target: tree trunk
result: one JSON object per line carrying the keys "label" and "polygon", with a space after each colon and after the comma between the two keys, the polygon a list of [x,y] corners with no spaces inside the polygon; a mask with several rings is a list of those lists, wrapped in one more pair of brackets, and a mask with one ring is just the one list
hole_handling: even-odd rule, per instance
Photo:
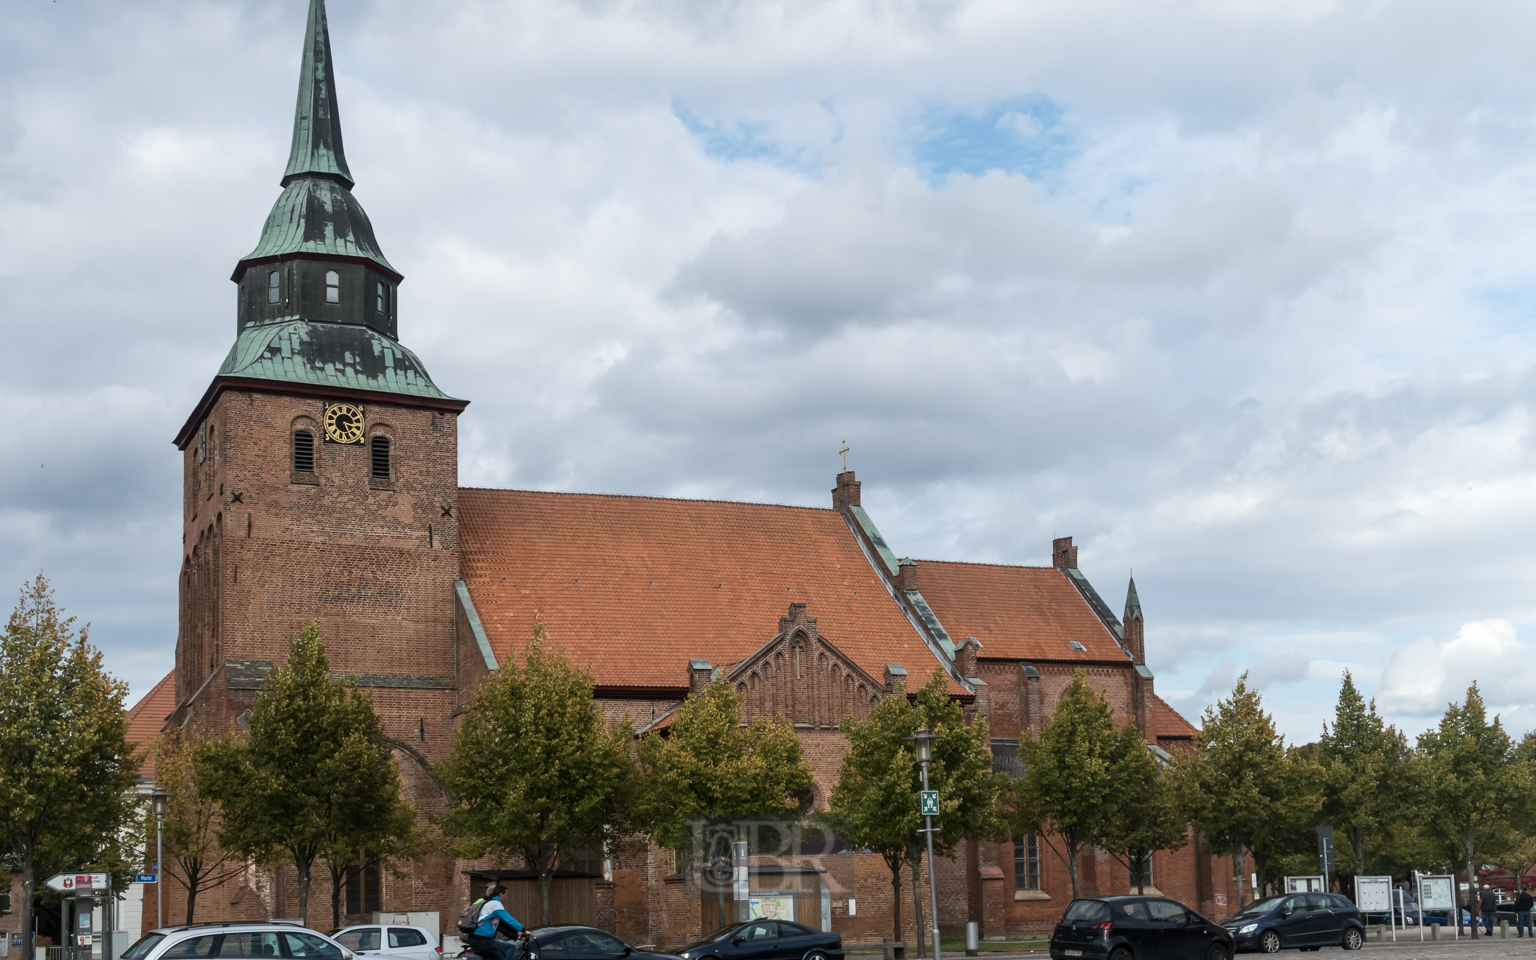
{"label": "tree trunk", "polygon": [[345,869],[339,869],[333,864],[328,864],[331,881],[331,896],[333,923],[331,929],[335,930],[341,927],[340,916],[341,894],[345,881]]}
{"label": "tree trunk", "polygon": [[301,926],[308,927],[307,918],[308,899],[311,876],[312,860],[295,857],[295,863],[297,871],[299,904],[299,918]]}
{"label": "tree trunk", "polygon": [[550,892],[552,880],[551,869],[547,863],[541,866],[539,878],[541,899],[541,926],[550,926]]}
{"label": "tree trunk", "polygon": [[900,864],[891,867],[891,878],[893,893],[894,918],[893,923],[893,943],[902,943],[901,916],[901,891]]}
{"label": "tree trunk", "polygon": [[1234,877],[1236,908],[1233,913],[1241,910],[1245,906],[1243,892],[1244,854],[1244,848],[1242,840],[1239,835],[1232,841],[1232,858],[1234,873]]}
{"label": "tree trunk", "polygon": [[[1479,938],[1479,929],[1478,916],[1471,908],[1473,904],[1478,904],[1479,891],[1475,866],[1475,856],[1476,850],[1474,833],[1470,830],[1463,833],[1463,843],[1466,857],[1465,864],[1466,874],[1468,878],[1468,913],[1473,919],[1471,926],[1471,935],[1474,941]],[[1459,916],[1454,918],[1455,922],[1459,925],[1460,921]]]}
{"label": "tree trunk", "polygon": [[921,853],[917,854],[909,858],[917,926],[917,956],[923,956],[926,942],[924,924],[924,918],[920,888]]}
{"label": "tree trunk", "polygon": [[[29,839],[23,842],[22,887],[23,904],[21,914],[24,948],[22,956],[28,958],[35,957],[34,940],[34,908],[33,897],[35,885],[34,871],[35,841]],[[60,943],[65,942],[61,936]]]}
{"label": "tree trunk", "polygon": [[1067,859],[1073,900],[1078,899],[1080,895],[1079,872],[1081,845],[1063,836],[1063,843],[1067,847],[1068,855]]}
{"label": "tree trunk", "polygon": [[[192,878],[187,884],[186,924],[190,925],[194,923],[196,901],[199,884],[196,878]],[[163,885],[163,875],[157,878],[157,882]]]}

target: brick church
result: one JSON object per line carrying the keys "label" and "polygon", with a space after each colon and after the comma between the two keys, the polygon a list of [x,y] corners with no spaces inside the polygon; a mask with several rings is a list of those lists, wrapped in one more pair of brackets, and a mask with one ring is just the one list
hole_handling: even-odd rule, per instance
{"label": "brick church", "polygon": [[[1053,542],[1048,566],[1020,566],[906,559],[879,532],[852,472],[838,474],[826,508],[460,487],[456,427],[469,402],[446,394],[403,340],[396,293],[401,280],[357,199],[343,147],[323,0],[310,1],[290,159],[258,243],[236,266],[236,341],[174,441],[184,459],[184,543],[174,680],[154,699],[167,725],[198,724],[218,734],[236,731],[264,679],[306,622],[319,617],[334,669],[373,689],[409,796],[426,815],[443,812],[445,800],[429,771],[449,750],[457,717],[478,681],[521,648],[538,613],[555,645],[589,667],[609,716],[630,718],[638,735],[662,735],[684,697],[708,682],[729,682],[743,692],[746,716],[783,716],[795,725],[815,774],[815,803],[824,809],[845,746],[836,724],[944,669],[954,696],[989,727],[997,770],[1016,770],[1019,737],[1040,729],[1075,670],[1086,669],[1122,720],[1135,720],[1150,744],[1173,753],[1189,743],[1195,729],[1155,694],[1134,582],[1118,618],[1082,572],[1070,537]],[[557,882],[560,918],[606,926],[633,943],[675,946],[699,935],[704,878],[653,846],[645,855],[573,862]],[[1047,838],[972,845],[938,867],[946,935],[977,919],[988,937],[1036,932],[1055,922],[1071,896],[1066,869]],[[804,924],[839,931],[850,943],[889,936],[891,884],[879,857],[826,847],[753,858],[753,893]],[[474,877],[506,876],[518,890],[518,863],[458,862],[445,852],[396,875],[363,874],[348,886],[342,913],[355,923],[392,912],[432,915],[447,933]],[[1232,898],[1230,870],[1192,845],[1156,857],[1150,882],[1164,893],[1220,916]],[[199,920],[297,916],[293,876],[256,870],[200,898]],[[1128,891],[1128,871],[1107,854],[1085,856],[1085,888],[1105,894]],[[310,917],[328,915],[327,884],[316,883]],[[175,883],[165,885],[167,919],[183,916]]]}

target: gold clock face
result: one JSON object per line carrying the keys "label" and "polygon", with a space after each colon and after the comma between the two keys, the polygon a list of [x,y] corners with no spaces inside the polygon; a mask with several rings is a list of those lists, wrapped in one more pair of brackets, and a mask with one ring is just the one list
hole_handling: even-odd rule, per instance
{"label": "gold clock face", "polygon": [[327,439],[335,443],[352,444],[362,442],[365,424],[363,412],[359,406],[349,403],[337,403],[326,406],[324,424]]}

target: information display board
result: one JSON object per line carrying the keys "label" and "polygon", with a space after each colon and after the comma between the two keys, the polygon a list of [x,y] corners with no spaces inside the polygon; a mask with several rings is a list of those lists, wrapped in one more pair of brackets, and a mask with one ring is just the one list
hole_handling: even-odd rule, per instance
{"label": "information display board", "polygon": [[1388,912],[1392,910],[1391,896],[1392,892],[1392,878],[1388,876],[1355,876],[1355,898],[1357,907],[1363,912]]}
{"label": "information display board", "polygon": [[1452,876],[1421,876],[1421,904],[1424,910],[1455,910],[1454,888]]}
{"label": "information display board", "polygon": [[1325,880],[1322,875],[1314,876],[1298,876],[1285,878],[1285,893],[1310,892],[1322,892],[1325,888]]}

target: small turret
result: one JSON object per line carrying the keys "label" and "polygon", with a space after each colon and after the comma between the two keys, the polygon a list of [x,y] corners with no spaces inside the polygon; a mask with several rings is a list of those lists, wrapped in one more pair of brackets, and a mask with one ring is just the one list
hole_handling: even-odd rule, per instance
{"label": "small turret", "polygon": [[1144,620],[1133,576],[1129,583],[1123,618],[1124,640],[1131,654],[1133,662],[1137,664],[1145,664]]}

